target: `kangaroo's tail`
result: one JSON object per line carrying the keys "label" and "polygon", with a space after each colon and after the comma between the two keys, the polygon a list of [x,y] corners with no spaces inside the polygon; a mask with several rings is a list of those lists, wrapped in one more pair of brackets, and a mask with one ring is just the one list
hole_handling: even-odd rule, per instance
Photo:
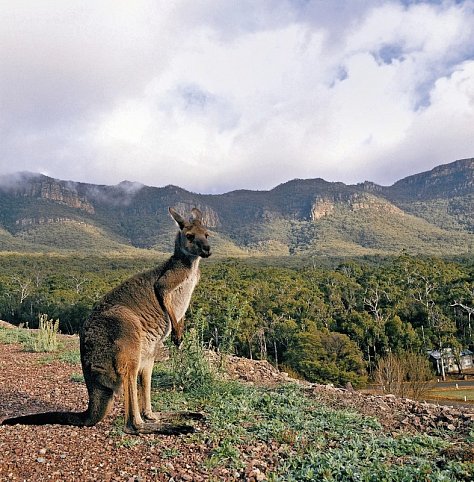
{"label": "kangaroo's tail", "polygon": [[112,389],[104,387],[95,386],[89,390],[89,402],[87,410],[80,412],[48,412],[28,415],[4,419],[0,425],[14,425],[18,424],[33,425],[58,424],[61,425],[86,426],[93,426],[105,417],[112,407],[114,393]]}
{"label": "kangaroo's tail", "polygon": [[6,419],[1,422],[0,425],[14,425],[18,424],[29,425],[38,425],[53,424],[68,425],[81,426],[94,425],[94,423],[89,415],[89,409],[84,412],[49,412],[20,416]]}

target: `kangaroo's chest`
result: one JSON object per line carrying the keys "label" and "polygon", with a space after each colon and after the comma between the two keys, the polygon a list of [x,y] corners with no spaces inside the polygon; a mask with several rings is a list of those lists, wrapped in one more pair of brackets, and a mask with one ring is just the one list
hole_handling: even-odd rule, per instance
{"label": "kangaroo's chest", "polygon": [[179,320],[183,318],[189,306],[193,291],[199,280],[199,272],[193,272],[170,293],[172,304],[177,319]]}

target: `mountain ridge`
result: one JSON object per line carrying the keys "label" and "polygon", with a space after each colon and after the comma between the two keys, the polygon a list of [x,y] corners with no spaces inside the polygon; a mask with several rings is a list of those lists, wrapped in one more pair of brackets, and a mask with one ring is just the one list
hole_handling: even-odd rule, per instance
{"label": "mountain ridge", "polygon": [[66,234],[65,224],[70,223],[81,238],[80,249],[103,251],[140,248],[168,251],[172,248],[174,226],[166,211],[169,205],[186,214],[195,206],[202,210],[206,224],[213,232],[217,255],[271,254],[276,255],[302,254],[321,255],[337,255],[390,254],[403,249],[417,253],[450,254],[465,254],[471,251],[474,228],[474,157],[438,166],[431,170],[403,178],[389,186],[381,186],[369,181],[353,185],[326,181],[320,178],[290,180],[266,191],[236,190],[221,194],[201,194],[188,191],[178,186],[153,187],[130,181],[123,181],[115,185],[99,185],[55,179],[42,174],[20,173],[0,176],[0,250],[10,250],[11,244],[25,250],[37,249],[68,250],[79,249]]}

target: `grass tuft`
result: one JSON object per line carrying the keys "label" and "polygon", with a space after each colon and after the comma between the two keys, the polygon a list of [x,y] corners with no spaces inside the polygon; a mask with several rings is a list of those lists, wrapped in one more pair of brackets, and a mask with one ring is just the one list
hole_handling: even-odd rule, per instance
{"label": "grass tuft", "polygon": [[54,352],[58,350],[59,344],[58,336],[59,328],[59,319],[56,320],[48,319],[48,315],[42,313],[39,317],[39,326],[35,336],[30,337],[30,343],[26,343],[25,346],[26,350],[36,352]]}

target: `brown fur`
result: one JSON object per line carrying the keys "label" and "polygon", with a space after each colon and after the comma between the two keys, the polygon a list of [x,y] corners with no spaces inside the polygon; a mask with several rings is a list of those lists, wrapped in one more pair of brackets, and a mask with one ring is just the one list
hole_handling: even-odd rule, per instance
{"label": "brown fur", "polygon": [[125,411],[125,431],[132,434],[145,433],[185,433],[193,430],[191,426],[166,423],[175,418],[201,418],[199,413],[157,414],[152,412],[151,401],[151,376],[155,358],[160,357],[165,350],[163,340],[171,334],[178,345],[181,341],[184,325],[184,315],[189,305],[192,293],[199,279],[199,264],[201,257],[210,257],[210,248],[207,238],[208,234],[202,223],[202,216],[199,210],[193,208],[191,221],[187,222],[170,207],[170,213],[180,228],[176,238],[174,255],[163,264],[151,270],[134,276],[109,292],[95,307],[86,321],[80,334],[81,363],[89,397],[88,409],[83,412],[50,412],[6,419],[1,424],[57,424],[87,426],[94,425],[105,417],[112,407],[114,393],[123,387]]}

